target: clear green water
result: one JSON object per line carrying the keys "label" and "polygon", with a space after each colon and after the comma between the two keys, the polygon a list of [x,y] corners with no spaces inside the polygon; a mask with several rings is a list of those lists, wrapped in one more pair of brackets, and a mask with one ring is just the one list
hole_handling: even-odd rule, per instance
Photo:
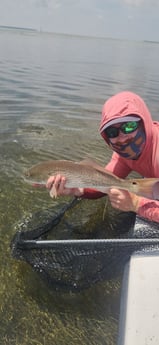
{"label": "clear green water", "polygon": [[[38,211],[42,211],[51,206],[57,207],[62,203],[59,199],[52,201],[46,191],[42,190],[36,191],[24,183],[23,176],[24,170],[34,164],[48,158],[81,160],[87,157],[92,157],[99,160],[103,165],[109,160],[111,154],[100,137],[98,132],[101,109],[105,99],[116,92],[127,89],[137,92],[145,99],[151,108],[153,117],[158,119],[158,107],[159,71],[158,66],[159,46],[151,43],[151,50],[148,43],[138,43],[110,40],[82,38],[53,35],[0,31],[0,155],[1,159],[0,172],[0,344],[9,345],[115,345],[117,336],[121,280],[104,282],[96,285],[87,290],[77,294],[51,291],[40,279],[25,262],[17,261],[11,257],[10,243],[22,220]],[[94,209],[89,202],[89,215],[91,224],[96,222]],[[82,212],[76,212],[75,222],[82,218]]]}
{"label": "clear green water", "polygon": [[[16,193],[13,187],[17,182],[15,178],[11,183],[7,184],[5,176],[2,180],[3,187],[1,191],[1,225],[0,260],[1,264],[0,277],[1,284],[0,285],[0,324],[1,344],[15,344],[19,345],[46,344],[114,344],[117,332],[117,323],[119,307],[119,301],[120,281],[114,281],[101,283],[81,293],[57,292],[48,288],[32,270],[26,263],[20,262],[13,259],[10,252],[10,242],[18,223],[22,216],[28,216],[31,208],[36,208],[35,205],[36,196],[31,194],[29,198],[24,196],[20,191],[20,185]],[[46,206],[47,200],[44,201]]]}

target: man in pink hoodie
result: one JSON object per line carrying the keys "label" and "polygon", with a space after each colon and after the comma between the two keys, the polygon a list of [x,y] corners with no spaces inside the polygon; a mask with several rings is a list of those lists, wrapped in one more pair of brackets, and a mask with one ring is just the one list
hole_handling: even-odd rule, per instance
{"label": "man in pink hoodie", "polygon": [[[110,161],[105,168],[121,178],[126,178],[132,170],[138,173],[143,177],[159,177],[159,122],[152,121],[151,115],[147,107],[141,97],[129,91],[125,91],[115,95],[106,101],[103,107],[100,128],[100,133],[107,144],[111,147],[114,152]],[[113,207],[127,212],[132,211],[139,215],[152,221],[159,222],[159,201],[147,199],[128,192],[129,191],[114,189],[115,188],[109,190],[108,194]],[[58,195],[73,195],[84,198],[95,199],[103,196],[103,193],[91,189],[65,188],[65,184],[66,180],[64,176],[58,175],[56,176],[52,176],[48,179],[47,188],[51,189],[54,183]]]}

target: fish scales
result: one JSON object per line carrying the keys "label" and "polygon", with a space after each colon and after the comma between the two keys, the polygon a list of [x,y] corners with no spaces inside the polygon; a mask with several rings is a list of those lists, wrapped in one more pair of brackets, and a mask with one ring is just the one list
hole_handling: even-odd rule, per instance
{"label": "fish scales", "polygon": [[[122,183],[124,188],[130,189],[130,183],[127,183],[126,180],[123,180],[108,172],[102,167],[97,169],[97,165],[89,165],[89,163],[78,163],[70,161],[48,161],[36,165],[27,171],[26,176],[32,180],[32,182],[40,182],[44,184],[46,183],[49,176],[60,174],[66,177],[66,187],[71,188],[77,187],[82,188],[90,187],[105,190],[112,186],[121,188]],[[133,186],[132,187],[134,190]]]}
{"label": "fish scales", "polygon": [[92,188],[105,193],[111,188],[114,187],[121,189],[127,190],[136,194],[152,199],[159,199],[159,178],[132,179],[122,179],[118,177],[112,173],[108,171],[97,163],[91,160],[85,160],[81,162],[76,162],[65,160],[50,160],[38,164],[30,168],[25,174],[26,179],[36,186],[36,184],[42,185],[46,185],[49,176],[54,176],[58,174],[66,177],[66,187],[71,188]]}

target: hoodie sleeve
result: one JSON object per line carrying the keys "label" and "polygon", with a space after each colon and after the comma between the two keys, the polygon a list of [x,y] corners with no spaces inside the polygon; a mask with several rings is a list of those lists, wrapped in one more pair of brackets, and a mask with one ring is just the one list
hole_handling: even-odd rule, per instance
{"label": "hoodie sleeve", "polygon": [[106,166],[105,168],[116,175],[117,176],[121,178],[124,178],[128,176],[131,171],[131,168],[125,164],[125,163],[121,157],[116,153],[113,153],[112,157],[110,161]]}
{"label": "hoodie sleeve", "polygon": [[[115,153],[114,152],[110,161],[105,167],[105,169],[113,173],[117,176],[121,178],[125,178],[131,171],[131,169],[126,165],[124,163],[120,158],[118,154]],[[93,189],[85,188],[84,191],[82,198],[89,199],[97,199],[102,197],[106,195],[106,194]]]}
{"label": "hoodie sleeve", "polygon": [[80,197],[83,199],[97,199],[105,196],[106,194],[107,193],[103,193],[99,191],[92,189],[88,188],[84,188],[84,194]]}
{"label": "hoodie sleeve", "polygon": [[142,217],[146,218],[151,221],[158,222],[159,224],[159,201],[155,200],[150,200],[146,198],[141,197],[139,201],[138,209],[137,210],[137,214]]}

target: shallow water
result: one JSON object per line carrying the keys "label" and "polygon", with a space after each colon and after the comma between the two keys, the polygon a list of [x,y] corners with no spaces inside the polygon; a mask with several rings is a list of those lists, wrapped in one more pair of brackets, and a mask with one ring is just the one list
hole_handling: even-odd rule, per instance
{"label": "shallow water", "polygon": [[[0,259],[1,265],[0,276],[0,336],[0,344],[30,345],[35,344],[59,345],[74,344],[114,345],[116,341],[119,313],[120,291],[120,279],[99,284],[79,294],[65,293],[50,291],[28,265],[12,259],[10,251],[10,242],[22,220],[37,211],[44,210],[53,205],[60,207],[61,199],[52,201],[45,190],[34,190],[23,181],[23,171],[32,165],[47,158],[80,160],[87,157],[92,157],[104,164],[108,161],[111,153],[106,147],[99,135],[100,112],[104,101],[110,96],[119,91],[128,89],[138,93],[143,96],[150,108],[154,119],[158,119],[159,70],[158,65],[159,45],[142,42],[132,42],[37,33],[4,31],[0,31],[0,147],[1,160],[0,173],[0,206],[1,210],[0,221]],[[91,205],[89,212],[91,219]]]}

